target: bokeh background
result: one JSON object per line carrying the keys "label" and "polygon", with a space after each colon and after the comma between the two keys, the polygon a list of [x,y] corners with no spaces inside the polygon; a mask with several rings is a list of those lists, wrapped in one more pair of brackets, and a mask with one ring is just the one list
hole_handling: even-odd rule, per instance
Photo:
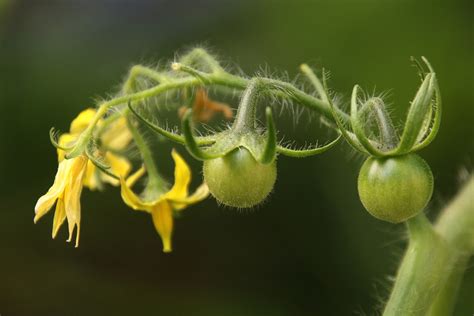
{"label": "bokeh background", "polygon": [[[418,79],[409,61],[410,56],[427,55],[438,73],[445,107],[440,135],[421,155],[430,163],[436,179],[436,189],[429,213],[430,217],[458,191],[458,171],[464,167],[471,168],[474,151],[473,39],[473,2],[456,0],[392,1],[388,0],[334,1],[164,1],[27,1],[1,0],[0,8],[0,315],[218,315],[222,316],[345,315],[376,315],[378,304],[386,298],[390,285],[388,276],[393,275],[404,246],[403,225],[389,225],[376,220],[366,213],[357,198],[356,177],[362,158],[352,154],[345,144],[323,155],[300,160],[281,157],[278,163],[279,177],[271,199],[252,213],[220,208],[212,198],[189,209],[177,223],[173,254],[162,254],[160,241],[148,215],[134,213],[123,204],[115,187],[101,194],[84,191],[81,247],[77,249],[65,242],[65,227],[55,241],[50,238],[52,215],[33,225],[33,208],[37,198],[51,185],[56,169],[56,155],[47,135],[51,125],[66,131],[71,119],[85,107],[94,105],[94,99],[115,90],[133,63],[173,59],[175,53],[196,45],[206,45],[250,75],[267,64],[271,70],[286,70],[293,77],[302,61],[331,70],[331,87],[347,96],[355,83],[379,91],[391,91],[389,99],[401,119],[418,85]],[[471,315],[474,311],[474,268],[465,277],[455,315]],[[296,133],[302,139],[327,141],[327,134],[313,135],[300,126]],[[199,162],[192,163],[199,181]]]}

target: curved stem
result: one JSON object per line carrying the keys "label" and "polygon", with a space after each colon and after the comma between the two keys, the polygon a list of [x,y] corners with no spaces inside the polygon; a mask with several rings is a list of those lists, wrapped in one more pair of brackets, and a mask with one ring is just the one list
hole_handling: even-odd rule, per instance
{"label": "curved stem", "polygon": [[216,59],[205,50],[202,48],[195,48],[187,54],[180,59],[180,63],[182,63],[191,66],[196,63],[202,66],[207,66],[213,72],[224,72],[224,70]]}
{"label": "curved stem", "polygon": [[131,119],[128,108],[124,114],[127,119],[127,125],[133,137],[135,145],[136,145],[139,151],[148,174],[148,185],[152,187],[157,187],[161,188],[163,184],[163,181],[158,171],[150,148],[136,126],[134,124]]}
{"label": "curved stem", "polygon": [[[330,102],[319,99],[300,90],[290,83],[270,78],[260,77],[255,77],[248,79],[233,75],[229,73],[225,72],[205,73],[187,66],[185,67],[174,62],[174,68],[189,73],[198,78],[200,83],[204,85],[219,85],[241,90],[245,90],[252,80],[258,79],[263,84],[269,87],[270,93],[278,97],[294,100],[302,105],[318,112],[327,119],[334,122],[329,103]],[[349,120],[349,116],[344,112],[338,109],[336,110],[346,124]],[[327,95],[324,99],[327,100]]]}
{"label": "curved stem", "polygon": [[[269,86],[271,93],[278,96],[292,99],[302,105],[318,112],[328,120],[333,121],[333,118],[329,104],[310,95],[300,90],[289,83],[274,79],[257,77],[252,79],[247,79],[232,75],[226,72],[218,71],[214,73],[209,73],[199,72],[199,77],[169,78],[163,78],[159,84],[151,88],[137,92],[123,95],[105,102],[101,104],[95,116],[86,130],[82,133],[73,149],[68,153],[67,157],[72,158],[80,155],[91,138],[94,129],[98,122],[107,112],[112,107],[131,102],[141,100],[155,96],[170,90],[189,87],[207,85],[220,85],[241,90],[246,89],[252,80],[258,79],[259,82]],[[347,114],[340,110],[336,109],[342,121],[348,122],[349,118]],[[128,79],[125,84],[129,89],[134,85]],[[149,74],[159,76],[159,73],[150,70]],[[130,76],[134,77],[139,71],[137,70]],[[142,68],[135,68],[142,71]]]}
{"label": "curved stem", "polygon": [[[155,188],[161,188],[164,183],[158,171],[150,148],[132,120],[130,112],[130,107],[131,101],[129,101],[128,106],[123,112],[122,115],[127,119],[127,126],[131,133],[135,144],[139,151],[148,174],[148,181],[147,186]],[[159,82],[162,81],[166,81],[160,74],[143,66],[137,65],[130,70],[130,74],[123,86],[122,90],[125,94],[129,94],[130,92],[134,91],[135,87],[136,78],[140,75],[149,77]]]}
{"label": "curved stem", "polygon": [[154,70],[144,66],[140,65],[134,65],[130,70],[129,75],[127,79],[123,85],[122,90],[125,93],[136,90],[136,78],[139,76],[143,76],[152,79],[157,82],[163,82],[169,80],[166,76]]}

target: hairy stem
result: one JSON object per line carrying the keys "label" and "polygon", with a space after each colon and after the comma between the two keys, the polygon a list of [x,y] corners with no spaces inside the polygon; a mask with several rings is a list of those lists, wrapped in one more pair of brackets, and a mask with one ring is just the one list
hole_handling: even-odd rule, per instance
{"label": "hairy stem", "polygon": [[[126,118],[128,128],[132,135],[135,144],[139,150],[148,174],[148,181],[147,186],[160,189],[164,183],[156,167],[151,150],[149,146],[133,121],[129,110],[128,108],[123,111],[122,115]],[[125,82],[122,88],[123,94],[129,94],[135,90],[136,78],[141,75],[155,80],[159,82],[166,81],[161,74],[142,66],[138,65],[133,67],[130,71],[129,77]]]}
{"label": "hairy stem", "polygon": [[[102,103],[96,115],[88,127],[82,134],[71,151],[67,155],[69,159],[80,155],[91,138],[95,127],[97,123],[107,112],[110,108],[130,102],[138,101],[156,96],[170,90],[191,87],[206,85],[218,85],[243,90],[254,80],[258,80],[261,83],[268,86],[270,93],[276,96],[291,99],[308,108],[318,112],[326,119],[330,121],[334,121],[329,104],[304,92],[293,85],[289,83],[269,78],[257,77],[252,79],[248,79],[233,75],[218,69],[212,73],[207,73],[192,69],[192,76],[179,78],[169,77],[153,70],[142,66],[134,66],[130,72],[129,77],[125,83],[123,88],[125,92],[132,90],[135,84],[135,78],[140,75],[149,77],[159,82],[156,86],[133,93],[126,93],[118,97]],[[191,71],[187,66],[174,63],[172,67],[176,70],[181,70],[186,71],[186,68]],[[349,119],[348,115],[337,108],[337,110],[342,120],[347,123]],[[338,129],[334,126],[330,126],[336,129]]]}
{"label": "hairy stem", "polygon": [[261,83],[257,80],[252,80],[249,84],[244,92],[239,105],[235,121],[234,120],[233,129],[236,130],[245,130],[252,129],[252,130],[256,128],[256,110],[258,102],[259,97],[261,92]]}
{"label": "hairy stem", "polygon": [[127,118],[127,125],[133,137],[135,144],[140,152],[142,158],[148,174],[148,186],[161,189],[164,184],[160,175],[156,167],[154,159],[150,148],[136,126],[134,124],[131,119],[130,113],[126,110],[124,114]]}
{"label": "hairy stem", "polygon": [[449,259],[450,252],[445,241],[436,233],[424,214],[421,214],[407,221],[407,225],[409,234],[409,245],[398,271],[396,281],[390,297],[383,314],[384,316],[407,315],[405,316],[425,315],[440,290],[446,275],[445,264]]}
{"label": "hairy stem", "polygon": [[140,65],[134,65],[130,70],[129,75],[122,88],[122,91],[126,94],[132,91],[136,90],[136,81],[137,77],[142,76],[152,79],[158,83],[160,82],[167,81],[167,77],[162,74],[147,67]]}
{"label": "hairy stem", "polygon": [[448,315],[453,312],[457,297],[457,293],[461,283],[470,258],[474,253],[474,175],[470,179],[466,184],[460,193],[446,208],[439,218],[436,224],[435,229],[448,243],[452,251],[452,259],[448,268],[448,276],[445,286],[435,301],[430,311],[429,315],[434,316]]}
{"label": "hairy stem", "polygon": [[474,175],[469,180],[461,191],[443,211],[435,227],[430,224],[423,214],[411,219],[407,223],[410,238],[408,248],[398,271],[396,281],[383,315],[387,316],[396,315],[448,315],[452,312],[456,300],[457,292],[465,270],[468,259],[474,251]]}

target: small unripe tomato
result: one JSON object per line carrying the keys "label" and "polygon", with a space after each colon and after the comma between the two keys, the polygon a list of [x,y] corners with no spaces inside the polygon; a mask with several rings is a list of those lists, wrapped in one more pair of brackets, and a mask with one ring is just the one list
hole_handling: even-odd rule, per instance
{"label": "small unripe tomato", "polygon": [[358,179],[358,189],[360,200],[368,212],[375,217],[379,219],[394,223],[402,222],[416,215],[424,209],[432,196],[433,188],[433,176],[429,166],[421,157],[415,154],[406,154],[408,155],[384,158],[368,158],[364,163],[360,171]]}
{"label": "small unripe tomato", "polygon": [[276,179],[276,161],[269,164],[262,164],[256,161],[250,152],[245,148],[239,147],[223,157],[205,161],[203,169],[204,179],[207,184],[212,195],[221,203],[225,205],[240,208],[248,208],[256,205],[262,202],[269,194],[272,190]]}

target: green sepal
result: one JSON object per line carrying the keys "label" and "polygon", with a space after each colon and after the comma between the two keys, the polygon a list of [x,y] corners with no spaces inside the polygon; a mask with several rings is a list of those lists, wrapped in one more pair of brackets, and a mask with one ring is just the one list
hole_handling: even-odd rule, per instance
{"label": "green sepal", "polygon": [[[427,73],[430,73],[425,71],[423,66],[418,59],[417,59],[413,56],[411,56],[410,59],[414,67],[417,68],[418,74],[420,76],[421,80],[422,83],[425,78]],[[423,61],[426,63],[425,59],[426,58],[422,57]],[[430,68],[432,67],[428,66],[429,69],[432,69]],[[432,71],[430,72],[435,72],[433,71]]]}
{"label": "green sepal", "polygon": [[326,79],[326,76],[323,69],[323,85],[325,94],[327,98],[331,113],[336,124],[340,132],[348,144],[356,150],[366,154],[368,154],[368,153],[358,140],[354,139],[349,133],[340,118],[337,110],[330,97],[329,96]]}
{"label": "green sepal", "polygon": [[370,155],[379,157],[384,156],[384,152],[383,152],[375,147],[367,136],[362,122],[361,121],[361,116],[358,112],[358,101],[357,99],[359,86],[355,85],[352,92],[351,101],[351,113],[350,117],[351,125],[352,129],[356,136],[358,140],[364,148]]}
{"label": "green sepal", "polygon": [[281,146],[277,146],[277,152],[290,157],[298,158],[302,158],[320,154],[328,150],[338,143],[342,136],[342,135],[343,134],[339,133],[338,137],[334,140],[327,144],[323,146],[309,149],[292,149]]}
{"label": "green sepal", "polygon": [[112,177],[118,180],[120,180],[120,178],[109,170],[110,168],[111,167],[96,157],[93,152],[93,147],[94,146],[90,145],[86,147],[85,152],[85,153],[88,158],[99,170]]}
{"label": "green sepal", "polygon": [[306,76],[313,85],[322,101],[325,102],[329,103],[328,97],[324,89],[323,85],[319,79],[310,67],[306,64],[301,64],[300,67],[301,72]]}
{"label": "green sepal", "polygon": [[[431,117],[434,116],[433,120],[433,124],[430,129],[430,124],[428,124],[426,131],[423,133],[419,143],[415,145],[411,150],[415,151],[419,150],[429,145],[433,141],[436,136],[440,126],[442,114],[442,100],[441,96],[438,82],[435,77],[435,99],[434,108],[435,106],[434,112],[429,118],[431,124]],[[421,57],[429,69],[431,73],[434,73],[434,70],[429,62],[424,56]]]}
{"label": "green sepal", "polygon": [[[408,112],[406,121],[400,141],[397,147],[394,151],[394,154],[404,154],[412,151],[422,128],[423,128],[423,123],[430,108],[429,107],[432,102],[433,95],[436,89],[436,77],[435,73],[428,73],[422,83],[413,100]],[[438,126],[439,128],[439,121]]]}
{"label": "green sepal", "polygon": [[66,153],[65,158],[68,159],[76,158],[84,153],[89,143],[90,139],[84,138],[89,135],[86,134],[88,133],[83,132],[78,138],[74,146]]}
{"label": "green sepal", "polygon": [[[178,134],[169,131],[161,127],[150,122],[137,112],[129,101],[128,107],[138,120],[143,123],[151,129],[161,135],[171,140],[180,144],[185,144],[185,139],[183,135]],[[211,136],[195,136],[196,141],[198,145],[209,145],[215,142],[215,136],[213,135]]]}
{"label": "green sepal", "polygon": [[378,97],[371,97],[364,103],[358,112],[359,118],[361,121],[370,114],[374,116],[378,128],[380,139],[380,145],[383,150],[390,150],[394,148],[398,142],[398,137],[396,131],[389,114],[386,108],[382,99]]}
{"label": "green sepal", "polygon": [[258,161],[263,164],[270,164],[275,160],[277,151],[276,152],[277,143],[276,130],[274,121],[271,108],[267,107],[265,112],[266,116],[267,127],[265,147],[264,148],[261,156]]}
{"label": "green sepal", "polygon": [[249,147],[246,144],[249,138],[244,135],[235,132],[231,129],[216,134],[216,142],[211,146],[206,149],[206,152],[211,155],[223,156],[232,151],[240,146]]}
{"label": "green sepal", "polygon": [[55,129],[56,128],[52,127],[49,132],[49,134],[50,140],[54,147],[61,150],[66,151],[66,152],[72,149],[72,146],[70,147],[61,146],[57,141],[58,135],[60,132],[55,130]]}
{"label": "green sepal", "polygon": [[193,157],[199,160],[208,160],[218,158],[224,155],[219,153],[211,154],[202,150],[199,145],[193,133],[192,120],[192,110],[188,109],[185,113],[182,122],[182,128],[184,139],[185,144],[188,151]]}

